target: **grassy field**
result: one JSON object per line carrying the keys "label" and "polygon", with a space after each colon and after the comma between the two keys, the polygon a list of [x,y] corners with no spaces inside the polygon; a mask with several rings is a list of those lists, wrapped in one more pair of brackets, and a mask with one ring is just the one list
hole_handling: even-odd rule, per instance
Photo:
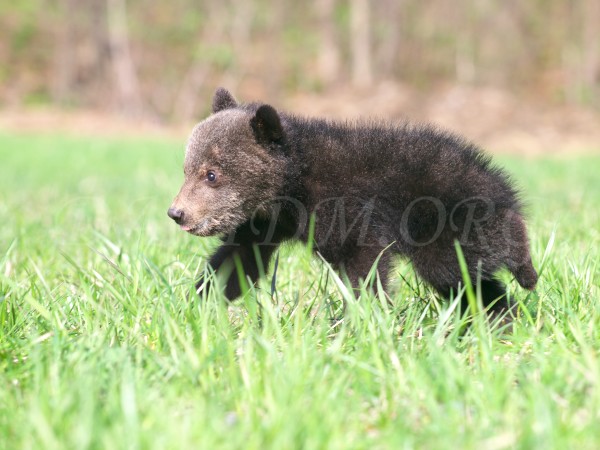
{"label": "grassy field", "polygon": [[409,265],[399,262],[393,307],[376,295],[363,295],[358,302],[348,297],[346,314],[340,316],[342,293],[334,275],[300,245],[282,249],[275,297],[271,299],[269,279],[230,308],[215,294],[201,302],[189,298],[193,277],[217,242],[194,238],[178,230],[165,213],[180,184],[184,142],[71,138],[55,136],[0,135],[0,433],[0,449],[465,449],[600,449],[600,180],[600,157],[587,156],[540,159],[499,158],[522,188],[527,202],[534,265],[542,271],[538,290],[529,296],[513,282],[510,293],[524,305],[512,331],[489,329],[480,321],[461,338],[457,316],[415,277]]}

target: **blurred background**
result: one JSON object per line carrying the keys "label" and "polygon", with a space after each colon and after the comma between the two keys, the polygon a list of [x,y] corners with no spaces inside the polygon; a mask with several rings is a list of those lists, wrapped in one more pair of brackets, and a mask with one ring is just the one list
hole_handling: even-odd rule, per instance
{"label": "blurred background", "polygon": [[301,114],[343,118],[370,116],[435,122],[463,133],[493,151],[541,153],[597,151],[600,147],[600,0],[434,0],[426,2],[415,0],[173,0],[165,3],[146,0],[17,0],[0,5],[0,127],[7,129],[63,130],[68,132],[148,134],[179,133],[209,113],[211,94],[217,86],[227,87],[242,101],[262,100]]}

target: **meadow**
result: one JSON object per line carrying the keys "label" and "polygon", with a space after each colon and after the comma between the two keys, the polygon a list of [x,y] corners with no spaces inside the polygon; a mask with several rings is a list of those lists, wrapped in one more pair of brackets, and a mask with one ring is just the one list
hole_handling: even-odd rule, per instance
{"label": "meadow", "polygon": [[527,158],[507,155],[495,159],[513,175],[526,200],[533,260],[541,276],[537,290],[530,295],[504,274],[512,296],[521,306],[512,327],[488,326],[481,316],[466,330],[451,303],[443,302],[416,278],[409,264],[398,262],[391,304],[376,289],[355,299],[325,265],[298,244],[281,249],[275,293],[271,295],[270,276],[232,306],[214,292],[200,300],[190,295],[194,279],[218,241],[193,237],[179,230],[165,214],[181,183],[184,140],[68,137],[60,134],[29,135],[1,132],[0,141],[0,449],[521,449],[600,449],[600,157],[591,155]]}

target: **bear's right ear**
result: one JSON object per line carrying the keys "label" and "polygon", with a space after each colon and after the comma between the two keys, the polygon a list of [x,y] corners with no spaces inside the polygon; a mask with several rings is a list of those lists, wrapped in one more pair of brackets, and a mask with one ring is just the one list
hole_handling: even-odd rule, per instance
{"label": "bear's right ear", "polygon": [[230,92],[224,88],[220,87],[215,91],[212,103],[212,108],[213,114],[226,109],[234,108],[238,105],[236,101]]}

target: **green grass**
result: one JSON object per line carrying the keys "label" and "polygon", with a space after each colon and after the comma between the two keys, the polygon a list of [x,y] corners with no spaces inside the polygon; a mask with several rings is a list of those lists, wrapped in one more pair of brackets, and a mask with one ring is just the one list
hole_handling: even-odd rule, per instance
{"label": "green grass", "polygon": [[523,189],[527,201],[534,264],[543,271],[536,293],[529,295],[512,282],[511,294],[524,305],[511,333],[482,325],[469,328],[461,338],[457,316],[415,277],[409,265],[400,262],[392,306],[377,295],[365,294],[358,301],[348,297],[344,316],[339,310],[344,292],[334,274],[299,245],[281,250],[276,299],[271,298],[268,279],[230,308],[215,294],[200,302],[188,296],[196,273],[217,242],[193,238],[172,225],[165,212],[182,179],[183,142],[70,138],[58,136],[0,134],[0,449],[266,449],[411,449],[505,449],[596,449],[600,447],[600,315],[599,287],[600,157],[531,159],[500,158]]}

